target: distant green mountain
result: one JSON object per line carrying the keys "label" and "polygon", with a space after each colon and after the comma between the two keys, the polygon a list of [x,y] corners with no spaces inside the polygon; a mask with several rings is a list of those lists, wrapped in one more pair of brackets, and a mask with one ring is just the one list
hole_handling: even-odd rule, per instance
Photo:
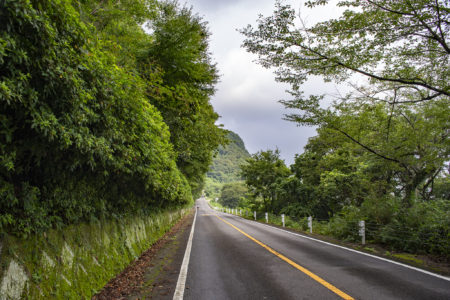
{"label": "distant green mountain", "polygon": [[239,166],[244,163],[246,159],[250,156],[248,152],[245,147],[243,140],[235,133],[230,131],[227,137],[230,141],[228,145],[219,147],[217,156],[213,159],[213,163],[210,168],[209,172],[207,173],[207,177],[222,183],[226,183],[241,180],[239,174],[240,170]]}
{"label": "distant green mountain", "polygon": [[246,148],[242,139],[235,133],[230,130],[227,137],[229,140],[229,144],[225,146],[220,147],[216,156],[214,159],[207,176],[205,188],[206,195],[212,197],[216,197],[220,191],[221,186],[225,183],[240,181],[241,179],[240,174],[240,167],[250,155]]}

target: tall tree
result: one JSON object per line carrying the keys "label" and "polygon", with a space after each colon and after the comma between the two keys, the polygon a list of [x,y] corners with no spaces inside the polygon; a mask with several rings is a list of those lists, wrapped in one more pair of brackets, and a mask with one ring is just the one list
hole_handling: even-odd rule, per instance
{"label": "tall tree", "polygon": [[223,185],[219,199],[219,203],[227,207],[234,208],[238,206],[243,200],[246,197],[247,189],[244,183],[242,182],[233,182],[231,183],[227,183]]}
{"label": "tall tree", "polygon": [[242,175],[249,189],[249,192],[253,194],[254,197],[262,197],[266,211],[272,212],[275,204],[277,192],[277,185],[280,179],[284,178],[290,175],[290,172],[281,158],[280,160],[280,154],[278,149],[274,150],[261,151],[253,155],[245,161],[247,163],[241,166],[242,171]]}
{"label": "tall tree", "polygon": [[[296,26],[296,12],[289,6],[277,2],[273,16],[259,19],[257,29],[250,26],[240,31],[247,37],[243,46],[249,51],[259,55],[259,62],[266,67],[275,67],[278,80],[292,85],[291,92],[295,100],[282,102],[288,106],[302,109],[304,112],[299,119],[306,124],[318,124],[322,110],[318,104],[323,97],[316,95],[305,97],[299,87],[312,75],[322,76],[327,81],[343,82],[356,74],[368,79],[372,86],[370,90],[363,90],[364,95],[383,101],[415,103],[435,99],[447,99],[450,95],[450,87],[448,79],[450,73],[449,48],[450,10],[448,0],[403,0],[399,1],[385,0],[351,0],[338,2],[338,6],[347,8],[340,18],[318,23],[313,26]],[[328,0],[306,1],[306,6],[311,8],[328,4]]]}
{"label": "tall tree", "polygon": [[214,91],[214,86],[218,78],[216,66],[212,63],[208,49],[208,41],[209,33],[205,23],[198,16],[193,14],[192,9],[184,7],[180,8],[176,2],[166,2],[161,4],[159,16],[149,24],[153,33],[154,41],[140,57],[141,73],[148,77],[154,76],[155,64],[158,68],[163,88],[150,86],[148,91],[150,102],[160,110],[166,123],[170,127],[171,141],[177,154],[177,165],[188,180],[194,193],[198,194],[203,187],[204,175],[207,171],[212,161],[212,155],[219,145],[224,142],[225,131],[215,125],[218,117],[209,101]]}

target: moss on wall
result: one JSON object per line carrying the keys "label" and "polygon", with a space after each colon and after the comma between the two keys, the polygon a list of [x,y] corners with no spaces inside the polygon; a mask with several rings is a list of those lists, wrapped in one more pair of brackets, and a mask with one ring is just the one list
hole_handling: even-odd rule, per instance
{"label": "moss on wall", "polygon": [[137,217],[120,220],[104,220],[89,224],[81,224],[69,226],[61,230],[52,230],[41,235],[23,239],[5,235],[0,238],[0,299],[90,299],[92,295],[101,290],[104,285],[148,248],[166,232],[183,216],[189,212],[188,207],[173,211],[168,211],[144,217]]}

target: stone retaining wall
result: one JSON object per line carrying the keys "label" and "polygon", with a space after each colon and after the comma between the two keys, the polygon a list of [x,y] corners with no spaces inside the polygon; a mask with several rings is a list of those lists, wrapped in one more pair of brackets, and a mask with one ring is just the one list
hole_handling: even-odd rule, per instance
{"label": "stone retaining wall", "polygon": [[0,299],[90,299],[92,295],[99,291],[105,284],[147,249],[176,223],[180,218],[188,213],[190,209],[184,208],[176,211],[169,211],[145,217],[131,218],[126,220],[110,221],[101,221],[90,224],[82,224],[69,226],[61,230],[52,230],[44,234],[26,239],[21,239],[6,235],[0,238]]}

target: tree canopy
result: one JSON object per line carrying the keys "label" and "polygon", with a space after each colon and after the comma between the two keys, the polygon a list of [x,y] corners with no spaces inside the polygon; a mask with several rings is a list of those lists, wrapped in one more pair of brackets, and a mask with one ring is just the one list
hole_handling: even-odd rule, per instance
{"label": "tree canopy", "polygon": [[233,183],[228,183],[224,184],[221,190],[220,196],[218,201],[222,205],[226,207],[234,208],[238,207],[241,203],[243,203],[245,198],[246,198],[247,189],[244,183],[242,182],[231,182]]}
{"label": "tree canopy", "polygon": [[[352,0],[350,1],[339,1],[337,5],[347,9],[339,19],[333,19],[308,26],[302,21],[303,26],[296,26],[296,12],[288,5],[284,5],[278,1],[273,16],[259,18],[257,28],[249,26],[240,31],[247,37],[243,45],[248,51],[258,54],[260,64],[266,67],[275,67],[278,81],[291,83],[294,100],[282,102],[289,107],[298,108],[305,111],[297,119],[306,124],[316,124],[321,122],[320,95],[305,96],[299,87],[312,75],[322,76],[326,81],[344,82],[356,74],[369,80],[370,88],[356,87],[362,95],[370,98],[391,103],[417,103],[434,99],[448,99],[450,92],[448,78],[450,74],[449,59],[450,50],[448,42],[450,25],[448,1],[408,0],[399,1],[383,0]],[[306,1],[306,6],[312,8],[328,4],[328,0]]]}
{"label": "tree canopy", "polygon": [[261,151],[253,155],[245,161],[247,162],[241,166],[242,173],[241,173],[250,192],[255,197],[261,197],[263,200],[265,210],[272,212],[276,199],[276,190],[278,181],[290,175],[290,171],[286,166],[284,162],[280,157],[279,149],[273,150]]}
{"label": "tree canopy", "polygon": [[[161,7],[161,12],[149,26],[153,31],[153,36],[155,40],[139,59],[139,63],[144,67],[144,74],[149,66],[156,64],[159,68],[163,87],[157,91],[159,97],[151,97],[151,101],[160,111],[171,132],[171,141],[177,154],[177,165],[188,180],[195,195],[198,195],[203,187],[204,176],[212,162],[212,152],[216,150],[220,144],[224,142],[225,131],[215,125],[218,117],[209,101],[210,96],[214,93],[214,86],[218,78],[216,66],[211,61],[208,50],[208,41],[209,33],[205,23],[198,16],[193,14],[192,9],[184,7],[180,9],[173,3],[163,3]],[[149,92],[155,94],[154,90]]]}

